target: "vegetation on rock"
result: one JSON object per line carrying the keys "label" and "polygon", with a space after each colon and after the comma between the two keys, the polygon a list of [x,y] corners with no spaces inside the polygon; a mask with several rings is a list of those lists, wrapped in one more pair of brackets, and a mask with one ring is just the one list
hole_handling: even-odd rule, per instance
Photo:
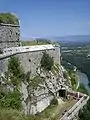
{"label": "vegetation on rock", "polygon": [[[20,94],[18,86],[20,85],[23,75],[23,74],[19,61],[20,60],[16,57],[11,57],[8,62],[8,70],[5,74],[5,76],[6,77],[2,78],[4,83],[1,82],[0,85],[0,107],[3,108],[8,108],[17,109],[21,109],[21,94]],[[11,87],[12,89],[11,91],[10,89]],[[7,89],[8,86],[9,89]]]}
{"label": "vegetation on rock", "polygon": [[42,58],[41,57],[41,62],[40,63],[42,68],[48,71],[51,70],[53,65],[54,65],[54,61],[52,57],[48,54],[45,52],[44,51]]}
{"label": "vegetation on rock", "polygon": [[58,100],[54,97],[51,102],[50,104],[53,105],[58,105]]}
{"label": "vegetation on rock", "polygon": [[78,89],[76,90],[78,91],[88,95],[88,92],[83,83],[81,84],[80,84]]}
{"label": "vegetation on rock", "polygon": [[51,41],[52,40],[38,38],[37,40],[37,38],[34,40],[26,41],[22,41],[22,46],[27,46],[40,45],[44,45],[51,44],[58,45],[58,43]]}
{"label": "vegetation on rock", "polygon": [[68,79],[68,75],[69,76],[67,72],[65,71],[64,70],[63,75],[64,79]]}
{"label": "vegetation on rock", "polygon": [[5,92],[7,91],[4,91],[0,92],[0,107],[2,108],[6,108],[19,109],[17,110],[21,109],[22,105],[21,104],[21,96],[19,92],[17,91],[13,91]]}
{"label": "vegetation on rock", "polygon": [[80,110],[78,116],[79,116],[79,120],[90,120],[90,98],[89,100],[85,106],[84,105],[83,109]]}
{"label": "vegetation on rock", "polygon": [[66,101],[63,105],[59,104],[61,105],[57,104],[59,105],[51,105],[46,108],[43,112],[39,113],[38,113],[35,115],[29,115],[27,116],[23,115],[21,111],[20,110],[10,109],[0,109],[0,120],[59,120],[62,116],[63,111],[67,109],[70,109],[75,103],[75,101],[73,101],[69,100],[71,101]]}
{"label": "vegetation on rock", "polygon": [[76,75],[75,71],[71,70],[68,70],[68,74],[69,74],[72,87],[72,89],[74,89],[75,91],[77,84],[76,77],[75,73]]}
{"label": "vegetation on rock", "polygon": [[29,46],[38,45],[42,45],[51,44],[51,41],[46,39],[41,40],[43,39],[35,39],[37,40],[26,41],[22,41],[22,46]]}
{"label": "vegetation on rock", "polygon": [[10,78],[13,84],[16,85],[20,83],[24,76],[24,73],[20,65],[20,61],[19,61],[18,57],[15,57],[13,56],[9,59],[8,64],[8,71],[10,74]]}
{"label": "vegetation on rock", "polygon": [[30,79],[29,84],[30,88],[34,89],[38,89],[36,88],[40,85],[38,84],[43,84],[43,78],[39,77],[41,76],[36,76],[32,79]]}
{"label": "vegetation on rock", "polygon": [[53,65],[51,70],[54,75],[56,75],[60,73],[60,66],[57,64],[55,64]]}
{"label": "vegetation on rock", "polygon": [[0,23],[9,24],[19,25],[19,21],[17,17],[14,15],[10,13],[0,13]]}

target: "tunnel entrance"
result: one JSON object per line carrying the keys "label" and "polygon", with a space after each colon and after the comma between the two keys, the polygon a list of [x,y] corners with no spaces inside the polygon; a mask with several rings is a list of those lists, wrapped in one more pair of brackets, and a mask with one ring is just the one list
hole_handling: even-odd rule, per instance
{"label": "tunnel entrance", "polygon": [[67,98],[66,97],[66,90],[64,89],[62,89],[58,91],[59,93],[59,97]]}

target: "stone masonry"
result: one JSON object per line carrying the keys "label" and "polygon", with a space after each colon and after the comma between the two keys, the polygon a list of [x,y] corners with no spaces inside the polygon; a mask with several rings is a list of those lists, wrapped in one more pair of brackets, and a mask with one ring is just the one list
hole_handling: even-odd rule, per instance
{"label": "stone masonry", "polygon": [[[55,64],[61,65],[60,64],[60,50],[59,46],[56,46],[52,45],[54,47],[50,49],[47,49],[43,50],[45,49],[39,50],[28,51],[26,52],[27,51],[24,52],[13,54],[13,51],[11,52],[12,54],[10,55],[14,55],[18,57],[20,61],[21,65],[23,68],[25,72],[25,73],[29,71],[33,73],[31,74],[34,75],[35,74],[37,69],[40,65],[40,62],[44,51],[45,51],[52,57],[53,57]],[[6,56],[0,60],[0,70],[1,72],[0,73],[7,71],[8,60],[10,57],[11,56],[7,57]],[[5,51],[6,53],[3,53],[3,55],[9,52],[7,51]],[[49,47],[51,45],[46,45],[44,45]],[[40,47],[42,46],[41,44]],[[23,47],[22,48],[23,50]]]}
{"label": "stone masonry", "polygon": [[9,47],[13,47],[21,45],[20,44],[20,40],[19,42],[20,38],[20,28],[19,30],[20,26],[16,25],[8,24],[2,24],[1,22],[0,27],[0,49],[6,48]]}

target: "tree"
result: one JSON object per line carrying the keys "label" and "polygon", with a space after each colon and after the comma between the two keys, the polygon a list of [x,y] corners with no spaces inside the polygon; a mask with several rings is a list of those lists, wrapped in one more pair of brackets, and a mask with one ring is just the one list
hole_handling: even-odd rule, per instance
{"label": "tree", "polygon": [[54,61],[52,57],[48,54],[45,52],[44,51],[40,64],[41,62],[41,67],[48,71],[51,70],[52,66],[54,65]]}
{"label": "tree", "polygon": [[24,74],[22,69],[20,65],[20,61],[19,61],[18,57],[15,57],[13,56],[9,59],[8,64],[8,71],[10,74],[10,78],[12,82],[15,86],[20,83],[20,81],[24,78]]}

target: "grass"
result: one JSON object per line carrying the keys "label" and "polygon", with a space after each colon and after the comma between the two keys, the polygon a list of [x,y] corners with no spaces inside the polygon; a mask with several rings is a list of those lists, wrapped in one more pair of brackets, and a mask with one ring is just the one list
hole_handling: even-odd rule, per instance
{"label": "grass", "polygon": [[22,41],[22,46],[27,46],[40,45],[50,44],[52,44],[45,41],[41,40],[43,41],[32,40],[34,41]]}
{"label": "grass", "polygon": [[10,13],[0,13],[0,23],[9,24],[19,25],[19,21],[17,17],[14,15]]}
{"label": "grass", "polygon": [[68,100],[70,101],[66,100],[63,104],[58,106],[56,111],[56,115],[55,115],[53,120],[60,120],[60,119],[63,115],[62,114],[66,109],[67,111],[77,102],[73,100]]}
{"label": "grass", "polygon": [[42,112],[37,114],[38,115],[32,115],[26,116],[21,113],[21,111],[10,109],[0,109],[0,120],[60,120],[60,116],[61,118],[62,116],[63,111],[67,109],[67,110],[71,108],[75,103],[75,101],[73,101],[69,100],[71,101],[66,101],[62,104],[58,105],[52,105],[47,108]]}
{"label": "grass", "polygon": [[46,39],[42,38],[44,39],[39,38],[38,39],[29,41],[22,41],[22,46],[27,46],[40,45],[47,45],[47,44],[60,45],[56,42],[54,42],[50,40]]}

